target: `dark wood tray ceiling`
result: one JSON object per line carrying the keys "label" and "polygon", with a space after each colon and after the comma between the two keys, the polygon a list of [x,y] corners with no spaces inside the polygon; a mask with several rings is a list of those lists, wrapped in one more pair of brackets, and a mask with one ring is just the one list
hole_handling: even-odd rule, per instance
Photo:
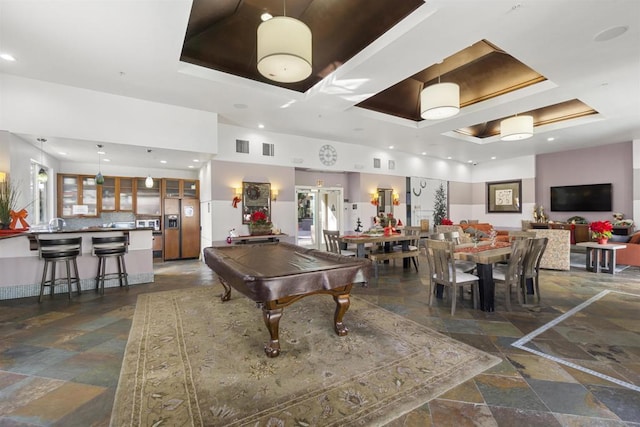
{"label": "dark wood tray ceiling", "polygon": [[[575,99],[525,112],[519,113],[522,115],[529,115],[533,117],[534,127],[555,123],[596,114],[598,112],[579,100]],[[475,137],[480,139],[495,136],[500,134],[500,122],[508,117],[504,117],[487,122],[455,130],[455,132],[466,135]]]}
{"label": "dark wood tray ceiling", "polygon": [[[204,67],[301,92],[305,92],[331,72],[351,58],[423,4],[423,0],[407,0],[399,2],[384,0],[286,0],[286,15],[299,19],[309,26],[313,35],[313,74],[302,82],[287,84],[268,80],[258,73],[256,63],[256,34],[262,12],[268,12],[275,16],[283,14],[283,0],[194,0],[180,60]],[[420,93],[423,88],[438,82],[456,82],[460,87],[460,108],[480,102],[544,81],[545,77],[486,40],[482,40],[444,60],[415,74],[358,104],[359,107],[419,122],[423,120],[420,116]],[[572,100],[532,111],[518,113],[534,115],[534,125],[546,124],[598,113],[578,100]],[[499,123],[505,117],[455,130],[462,134],[483,138],[499,134]]]}
{"label": "dark wood tray ceiling", "polygon": [[350,59],[423,4],[423,0],[390,1],[386,0],[286,0],[286,15],[300,20],[311,28],[313,38],[313,70],[311,76],[301,82],[289,84],[275,82],[267,79],[258,73],[256,62],[256,36],[261,14],[266,11],[275,16],[283,15],[283,0],[194,0],[192,7],[181,55],[182,61],[262,82],[301,92],[305,92],[331,72]]}

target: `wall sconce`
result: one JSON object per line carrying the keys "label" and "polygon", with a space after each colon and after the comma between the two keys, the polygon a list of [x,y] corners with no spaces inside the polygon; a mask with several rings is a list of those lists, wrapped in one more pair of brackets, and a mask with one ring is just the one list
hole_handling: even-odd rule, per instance
{"label": "wall sconce", "polygon": [[6,181],[6,177],[8,175],[4,172],[0,172],[0,183]]}
{"label": "wall sconce", "polygon": [[375,193],[371,193],[371,204],[375,206],[378,206],[379,202],[379,197],[377,192],[373,192]]}
{"label": "wall sconce", "polygon": [[271,200],[273,201],[277,201],[277,198],[279,194],[279,190],[277,189],[271,189]]}
{"label": "wall sconce", "polygon": [[398,206],[400,203],[399,195],[397,192],[393,191],[392,196],[392,202],[394,206]]}
{"label": "wall sconce", "polygon": [[232,201],[232,206],[235,208],[237,208],[238,203],[242,200],[241,197],[242,193],[242,189],[241,187],[237,187],[236,189],[235,187],[235,195]]}

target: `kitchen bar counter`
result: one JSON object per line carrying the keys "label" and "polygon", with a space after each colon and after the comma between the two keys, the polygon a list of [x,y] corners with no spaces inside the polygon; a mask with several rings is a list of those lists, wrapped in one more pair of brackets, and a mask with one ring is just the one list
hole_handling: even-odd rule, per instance
{"label": "kitchen bar counter", "polygon": [[[80,229],[65,229],[58,231],[29,231],[17,234],[12,234],[0,237],[0,300],[35,296],[39,295],[43,264],[37,249],[37,238],[46,239],[60,237],[82,237],[82,252],[78,259],[78,264],[81,286],[83,290],[95,290],[95,278],[97,271],[97,259],[92,253],[92,237],[96,236],[105,237],[125,234],[129,236],[128,252],[125,257],[130,285],[154,282],[152,245],[153,243],[152,228],[114,228],[98,227]],[[105,282],[105,287],[114,287],[119,286],[117,279]],[[107,272],[115,271],[117,264],[109,262],[107,266]],[[56,286],[56,292],[66,292],[66,285]]]}

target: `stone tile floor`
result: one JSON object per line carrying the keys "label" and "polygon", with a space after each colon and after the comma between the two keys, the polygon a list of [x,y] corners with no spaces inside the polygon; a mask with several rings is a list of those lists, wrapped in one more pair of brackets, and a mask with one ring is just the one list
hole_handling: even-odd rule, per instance
{"label": "stone tile floor", "polygon": [[[602,298],[594,309],[579,312],[535,338],[527,345],[545,353],[579,362],[589,369],[640,386],[640,297],[640,268],[628,268],[615,275],[588,273],[581,266],[581,254],[575,254],[571,272],[541,271],[541,303],[521,306],[514,301],[512,312],[504,309],[504,293],[497,289],[496,312],[488,313],[472,309],[470,294],[458,305],[455,317],[451,317],[449,300],[438,300],[430,308],[425,278],[426,259],[420,262],[420,273],[388,265],[380,267],[380,277],[365,288],[355,287],[354,294],[463,342],[501,357],[502,363],[389,424],[395,426],[640,426],[640,392],[512,346],[517,340],[553,320],[606,289],[634,294],[623,301],[624,311],[616,298]],[[93,292],[85,292],[69,301],[62,294],[38,304],[35,297],[0,302],[0,426],[107,426],[137,297],[141,293],[154,292],[193,286],[219,286],[211,270],[198,260],[157,263],[155,283],[132,286],[129,290],[117,288],[106,289],[104,298]]]}

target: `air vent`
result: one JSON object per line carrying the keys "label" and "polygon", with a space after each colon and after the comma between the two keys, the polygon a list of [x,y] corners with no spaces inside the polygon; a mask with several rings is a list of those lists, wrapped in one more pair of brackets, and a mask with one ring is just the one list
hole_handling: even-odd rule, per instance
{"label": "air vent", "polygon": [[244,140],[236,139],[236,152],[239,153],[244,153],[248,154],[249,152],[249,142],[248,140]]}
{"label": "air vent", "polygon": [[388,169],[391,170],[395,170],[395,161],[393,160],[389,160],[388,163]]}
{"label": "air vent", "polygon": [[381,160],[378,158],[374,158],[373,161],[373,167],[377,169],[380,169],[381,167]]}
{"label": "air vent", "polygon": [[274,156],[274,144],[264,143],[262,145],[263,156]]}

